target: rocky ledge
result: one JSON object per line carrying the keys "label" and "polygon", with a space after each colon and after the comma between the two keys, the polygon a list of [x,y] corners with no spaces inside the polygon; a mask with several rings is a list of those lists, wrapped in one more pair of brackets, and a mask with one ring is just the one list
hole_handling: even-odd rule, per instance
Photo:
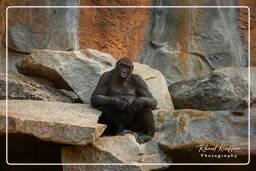
{"label": "rocky ledge", "polygon": [[[83,145],[87,144],[95,140],[102,134],[106,127],[105,125],[97,123],[100,112],[83,104],[74,104],[58,102],[30,101],[30,100],[23,101],[13,100],[9,100],[8,103],[8,133],[15,133],[32,135],[42,140],[55,142],[64,144]],[[5,119],[6,115],[6,102],[1,100],[0,105],[0,133],[4,133],[6,131],[5,127],[6,127]]]}

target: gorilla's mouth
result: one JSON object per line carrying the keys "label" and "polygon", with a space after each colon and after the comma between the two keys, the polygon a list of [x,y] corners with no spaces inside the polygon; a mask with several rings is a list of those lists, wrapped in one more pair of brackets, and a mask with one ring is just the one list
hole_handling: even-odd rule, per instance
{"label": "gorilla's mouth", "polygon": [[124,72],[121,72],[120,75],[121,78],[128,78],[129,74],[128,76],[128,73]]}

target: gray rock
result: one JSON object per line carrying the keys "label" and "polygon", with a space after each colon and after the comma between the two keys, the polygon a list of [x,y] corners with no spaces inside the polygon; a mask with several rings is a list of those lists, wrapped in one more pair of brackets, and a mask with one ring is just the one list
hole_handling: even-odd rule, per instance
{"label": "gray rock", "polygon": [[174,109],[173,106],[172,101],[165,78],[163,76],[160,71],[154,69],[146,65],[137,63],[134,63],[134,73],[140,75],[145,81],[150,91],[157,101],[157,103],[158,101],[157,108],[161,108],[173,110]]}
{"label": "gray rock", "polygon": [[1,47],[2,46],[0,42],[0,74],[1,73],[5,73],[6,71],[6,60],[5,49]]}
{"label": "gray rock", "polygon": [[[169,115],[165,121],[158,125],[154,139],[154,140],[159,142],[164,149],[168,152],[180,151],[180,154],[175,154],[169,153],[175,163],[175,158],[182,154],[187,154],[188,157],[192,153],[195,158],[200,158],[199,148],[201,144],[209,147],[213,147],[218,146],[217,151],[221,146],[241,148],[232,152],[234,154],[242,155],[247,157],[248,151],[248,119],[249,121],[248,111],[246,110],[242,112],[218,111],[203,111],[188,109],[184,109],[180,110],[176,110],[172,112],[165,111],[165,113],[160,115]],[[255,108],[251,110],[254,111],[254,114],[251,114],[251,120],[254,120],[251,124],[251,137],[254,141],[256,136],[255,132]],[[191,160],[183,157],[182,163],[188,162]],[[251,146],[251,148],[255,153],[255,145]],[[228,154],[228,151],[223,153]]]}
{"label": "gray rock", "polygon": [[[36,137],[42,140],[48,141],[52,141],[57,143],[77,145],[84,145],[96,140],[103,132],[107,125],[99,124],[97,123],[100,112],[84,104],[74,104],[58,102],[30,101],[31,100],[12,100],[8,102],[8,133],[25,134],[31,135]],[[6,133],[6,101],[2,100],[0,103],[0,133]]]}
{"label": "gray rock", "polygon": [[[218,69],[209,74],[205,75],[201,75],[197,77],[177,82],[169,86],[169,91],[172,97],[175,109],[187,109],[214,110],[241,110],[247,108],[248,106],[248,68],[244,67],[232,67],[226,68]],[[251,71],[251,78],[253,78],[250,85],[251,89],[251,105],[255,104],[256,100],[256,90],[254,77],[256,76],[256,70],[252,66]]]}
{"label": "gray rock", "polygon": [[[18,72],[16,67],[15,64],[25,56],[28,54],[26,54],[14,52],[10,50],[8,50],[8,57],[7,57],[5,48],[1,49],[0,47],[0,73],[6,73],[6,64],[8,65],[8,74],[15,75],[15,76],[19,76],[23,75]],[[7,60],[8,58],[8,63],[6,63],[6,58]]]}
{"label": "gray rock", "polygon": [[[19,52],[25,53],[29,53],[35,49],[67,50],[78,49],[78,36],[77,32],[78,28],[78,24],[79,9],[73,8],[8,8],[8,40],[8,47],[13,50]],[[75,6],[79,6],[80,2],[79,0],[71,0],[73,1],[65,0],[18,0],[20,1],[13,0],[8,1],[8,5],[13,6],[25,5],[38,6],[68,6],[66,5]]]}
{"label": "gray rock", "polygon": [[127,170],[144,171],[158,169],[162,168],[166,168],[166,166],[160,165],[136,165],[136,164],[157,163],[166,163],[167,156],[161,152],[158,146],[157,142],[152,140],[146,144],[140,145],[138,144],[133,135],[127,134],[124,136],[102,137],[92,143],[92,144],[82,147],[75,146],[71,147],[63,147],[61,153],[62,159],[62,163],[113,163],[111,164],[117,163],[134,164],[129,166],[120,166],[116,167],[116,165],[86,166],[63,166],[63,171],[78,170],[102,170]]}
{"label": "gray rock", "polygon": [[80,102],[81,101],[79,97],[77,96],[75,92],[66,90],[64,89],[60,89],[60,91],[70,98],[71,98],[73,102]]}
{"label": "gray rock", "polygon": [[[144,46],[139,58],[139,62],[148,65],[153,68],[158,69],[163,74],[167,81],[168,85],[181,80],[186,79],[202,74],[208,73],[215,69],[230,66],[244,66],[248,65],[248,57],[239,23],[239,9],[229,8],[197,8],[193,9],[189,8],[158,8],[152,10],[151,16],[151,20],[149,24],[147,36]],[[152,5],[173,6],[195,5],[208,6],[236,6],[237,4],[236,0],[206,0],[202,1],[194,0],[174,0],[170,1],[160,0],[154,0]]]}
{"label": "gray rock", "polygon": [[26,75],[38,76],[46,78],[54,83],[57,88],[69,90],[74,91],[80,98],[84,103],[90,103],[90,97],[96,86],[97,82],[102,74],[106,71],[111,69],[111,67],[115,65],[115,61],[113,57],[105,53],[102,53],[95,50],[88,49],[81,51],[73,51],[69,52],[61,51],[39,50],[34,51],[31,55],[27,56],[22,60],[16,64],[18,71]]}
{"label": "gray rock", "polygon": [[[40,100],[47,101],[66,102],[71,103],[72,101],[69,97],[65,95],[60,91],[58,89],[54,88],[53,84],[46,80],[36,78],[32,78],[26,77],[25,76],[19,77],[11,75],[8,75],[8,100]],[[6,74],[0,73],[0,100],[5,100],[6,98],[6,79],[5,75]]]}
{"label": "gray rock", "polygon": [[[84,103],[90,103],[90,99],[93,92],[101,75],[105,72],[111,70],[115,65],[116,61],[111,55],[94,50],[90,49],[85,50],[68,52],[58,51],[40,50],[34,51],[31,55],[27,56],[22,60],[16,64],[19,72],[27,75],[38,76],[46,78],[52,81],[58,89],[59,88],[69,90],[73,90],[79,97]],[[166,82],[164,78],[160,72],[145,65],[134,63],[135,68],[133,73],[141,75],[146,82],[151,92],[158,102],[158,108],[166,108],[173,109],[173,107],[171,99]]]}
{"label": "gray rock", "polygon": [[256,135],[255,137],[256,133],[256,107],[252,107],[254,108],[251,108],[250,113],[250,141],[251,139],[250,147],[250,151],[252,155],[256,155]]}

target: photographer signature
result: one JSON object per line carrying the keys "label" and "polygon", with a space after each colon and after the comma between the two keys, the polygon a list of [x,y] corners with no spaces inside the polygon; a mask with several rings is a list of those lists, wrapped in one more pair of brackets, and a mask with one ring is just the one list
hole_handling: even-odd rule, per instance
{"label": "photographer signature", "polygon": [[224,152],[233,153],[241,149],[242,148],[236,147],[234,145],[218,144],[214,146],[211,145],[210,147],[208,144],[202,144],[197,146],[195,146],[199,148],[199,152]]}

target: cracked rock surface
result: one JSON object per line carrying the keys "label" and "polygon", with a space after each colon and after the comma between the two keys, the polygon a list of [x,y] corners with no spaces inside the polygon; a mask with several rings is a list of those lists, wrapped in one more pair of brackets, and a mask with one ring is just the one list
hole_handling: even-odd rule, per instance
{"label": "cracked rock surface", "polygon": [[[8,102],[8,133],[15,133],[32,135],[42,140],[51,141],[62,144],[83,145],[87,144],[95,140],[102,134],[107,125],[99,124],[97,122],[100,112],[84,104],[74,104],[58,102],[54,102],[34,101],[28,100],[24,101],[20,100],[13,100]],[[0,132],[5,134],[6,121],[5,123],[6,113],[6,103],[3,99],[0,103]]]}

